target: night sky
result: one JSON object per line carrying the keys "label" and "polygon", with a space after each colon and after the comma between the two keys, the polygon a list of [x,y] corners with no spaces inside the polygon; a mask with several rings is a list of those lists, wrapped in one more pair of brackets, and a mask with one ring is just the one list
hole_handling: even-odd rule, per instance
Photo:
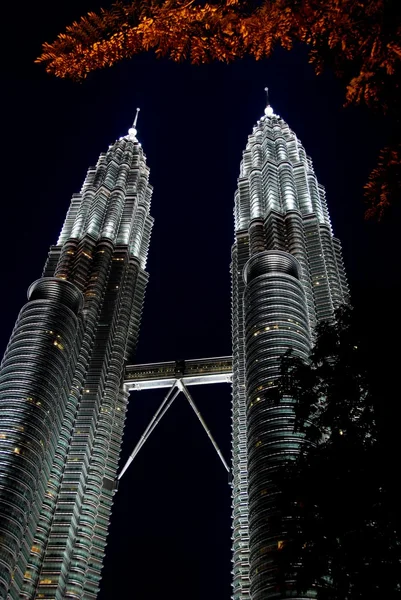
{"label": "night sky", "polygon": [[[141,107],[137,133],[146,154],[154,191],[151,212],[155,219],[148,265],[150,277],[136,362],[171,360],[231,354],[230,323],[230,250],[233,239],[233,200],[241,155],[253,126],[263,114],[266,84],[270,87],[272,107],[291,125],[312,158],[319,182],[325,186],[335,234],[341,239],[354,306],[365,319],[378,353],[393,339],[400,290],[399,244],[400,212],[397,208],[383,224],[365,222],[362,189],[391,125],[362,109],[343,109],[344,89],[329,71],[317,79],[308,63],[305,49],[300,47],[291,52],[277,51],[270,61],[243,60],[229,66],[221,64],[194,67],[144,55],[94,74],[81,84],[55,79],[33,62],[43,41],[50,41],[71,21],[101,5],[95,1],[45,3],[41,0],[26,6],[10,5],[4,22],[2,62],[2,251],[0,256],[2,280],[2,324],[0,346],[3,352],[30,283],[40,277],[49,246],[56,242],[72,193],[79,191],[88,167],[95,164],[100,153],[130,128],[137,106]],[[230,492],[226,472],[186,401],[180,396],[123,478],[115,502],[100,599],[128,599],[221,600],[230,596]],[[230,387],[222,385],[193,388],[193,396],[227,460],[230,454]],[[122,465],[163,397],[163,393],[137,392],[131,398],[122,456]]]}

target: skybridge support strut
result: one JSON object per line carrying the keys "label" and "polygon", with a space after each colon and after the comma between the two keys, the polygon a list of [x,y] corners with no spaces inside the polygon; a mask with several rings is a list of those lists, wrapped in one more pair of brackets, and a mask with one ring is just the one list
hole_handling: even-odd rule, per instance
{"label": "skybridge support strut", "polygon": [[181,390],[178,388],[171,398],[170,397],[176,386],[176,381],[169,390],[163,401],[152,418],[149,424],[145,430],[123,468],[118,476],[118,480],[120,480],[142,447],[158,424],[173,403],[176,398],[179,394]]}
{"label": "skybridge support strut", "polygon": [[183,392],[187,399],[191,407],[195,413],[202,425],[211,442],[215,449],[221,461],[228,473],[231,471],[223,456],[216,442],[213,437],[202,416],[195,404],[188,390],[181,380],[177,380],[177,385],[182,392]]}
{"label": "skybridge support strut", "polygon": [[145,430],[118,476],[118,480],[120,480],[140,450],[179,394],[181,392],[184,394],[188,402],[198,418],[211,442],[223,465],[227,472],[230,473],[230,469],[203,418],[187,388],[181,379],[176,379]]}

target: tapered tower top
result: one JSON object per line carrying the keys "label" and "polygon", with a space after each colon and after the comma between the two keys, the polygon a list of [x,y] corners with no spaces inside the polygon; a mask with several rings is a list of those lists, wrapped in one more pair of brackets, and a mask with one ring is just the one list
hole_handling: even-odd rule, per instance
{"label": "tapered tower top", "polygon": [[[235,197],[235,223],[236,231],[246,230],[254,219],[266,219],[272,210],[284,216],[291,211],[298,211],[302,215],[315,214],[319,222],[331,228],[325,197],[324,188],[318,183],[313,167],[312,161],[295,134],[288,125],[274,110],[267,94],[265,113],[257,122],[248,138],[241,163],[238,188]],[[266,87],[264,93],[269,94]]]}

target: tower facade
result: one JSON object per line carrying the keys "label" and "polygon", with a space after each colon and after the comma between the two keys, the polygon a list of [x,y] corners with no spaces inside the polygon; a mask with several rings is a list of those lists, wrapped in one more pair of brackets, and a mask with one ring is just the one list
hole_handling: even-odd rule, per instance
{"label": "tower facade", "polygon": [[42,278],[30,285],[27,304],[21,310],[0,367],[0,598],[95,599],[98,592],[127,405],[127,392],[123,390],[124,366],[135,350],[148,275],[145,270],[152,223],[149,213],[152,189],[149,183],[149,170],[134,124],[127,136],[117,140],[88,172],[80,193],[73,196],[57,245],[51,247]]}
{"label": "tower facade", "polygon": [[314,328],[318,322],[333,318],[335,308],[348,301],[348,289],[339,241],[333,236],[323,188],[318,182],[311,161],[295,134],[268,104],[265,114],[253,129],[242,158],[235,200],[235,239],[232,251],[232,333],[233,355],[232,458],[233,486],[232,501],[233,535],[233,600],[262,600],[279,597],[276,568],[272,557],[283,539],[272,476],[275,471],[298,453],[301,441],[299,433],[294,431],[294,404],[291,398],[277,398],[277,380],[280,376],[281,356],[289,350],[296,356],[306,360],[313,340]]}

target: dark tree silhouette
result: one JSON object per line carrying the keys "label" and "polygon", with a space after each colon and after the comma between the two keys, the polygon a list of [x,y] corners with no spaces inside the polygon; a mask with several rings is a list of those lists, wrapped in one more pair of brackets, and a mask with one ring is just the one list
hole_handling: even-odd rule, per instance
{"label": "dark tree silhouette", "polygon": [[287,539],[277,557],[284,581],[294,579],[294,587],[300,591],[315,590],[320,600],[401,599],[401,523],[398,506],[398,475],[386,467],[393,459],[385,439],[387,430],[381,426],[381,410],[385,401],[390,408],[395,398],[381,397],[379,381],[381,375],[374,370],[375,360],[359,333],[351,309],[341,309],[336,324],[323,324],[318,328],[316,344],[309,365],[298,363],[288,356],[284,362],[283,390],[297,399],[297,421],[308,442],[299,457],[280,478],[283,526]]}

